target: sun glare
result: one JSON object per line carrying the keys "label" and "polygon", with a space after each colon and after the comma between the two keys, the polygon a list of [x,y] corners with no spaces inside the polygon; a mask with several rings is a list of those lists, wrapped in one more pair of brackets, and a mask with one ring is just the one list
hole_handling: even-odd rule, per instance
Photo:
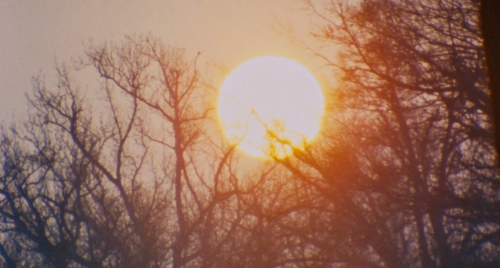
{"label": "sun glare", "polygon": [[226,79],[221,87],[218,102],[218,113],[222,130],[231,143],[238,143],[237,148],[251,155],[265,158],[272,156],[282,159],[292,154],[292,148],[303,150],[312,140],[319,131],[324,110],[324,98],[320,87],[314,76],[303,66],[296,62],[289,59],[277,57],[262,57],[247,61],[234,70]]}

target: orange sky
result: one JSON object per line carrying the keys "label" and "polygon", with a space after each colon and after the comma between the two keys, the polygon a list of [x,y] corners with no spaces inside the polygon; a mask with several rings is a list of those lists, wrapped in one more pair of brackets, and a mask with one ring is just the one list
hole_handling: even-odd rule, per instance
{"label": "orange sky", "polygon": [[[310,64],[304,52],[291,44],[290,40],[278,34],[276,20],[286,24],[291,24],[304,31],[308,29],[309,19],[306,12],[299,10],[302,6],[300,0],[185,0],[181,1],[165,0],[91,0],[87,1],[67,0],[48,0],[40,1],[18,0],[1,0],[0,5],[0,120],[10,119],[14,115],[24,114],[26,109],[24,93],[31,90],[30,78],[40,71],[48,75],[49,85],[53,84],[55,60],[59,62],[71,62],[71,57],[80,56],[83,50],[82,42],[91,38],[98,43],[107,40],[119,40],[125,35],[137,35],[150,33],[161,38],[165,43],[179,47],[185,47],[192,55],[202,50],[202,63],[211,62],[233,69],[244,61],[259,56],[271,55],[289,57],[299,61],[304,64]],[[84,86],[86,81],[80,81]]]}

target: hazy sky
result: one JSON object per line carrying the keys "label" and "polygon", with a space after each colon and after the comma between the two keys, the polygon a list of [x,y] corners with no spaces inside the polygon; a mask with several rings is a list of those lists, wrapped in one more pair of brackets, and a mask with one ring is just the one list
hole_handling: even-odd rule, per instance
{"label": "hazy sky", "polygon": [[290,40],[278,34],[276,21],[294,25],[300,29],[307,29],[308,15],[299,9],[302,7],[300,0],[179,0],[89,0],[85,1],[69,0],[0,0],[0,120],[10,119],[14,115],[25,114],[26,104],[24,93],[31,90],[31,77],[40,72],[47,75],[47,80],[53,82],[55,62],[71,62],[71,58],[80,56],[83,51],[83,42],[93,39],[96,44],[109,40],[119,41],[126,35],[138,35],[150,33],[161,38],[165,43],[178,47],[184,47],[192,54],[203,50],[202,61],[215,63],[232,68],[253,57],[269,55],[284,56],[305,60],[304,53],[292,45]]}

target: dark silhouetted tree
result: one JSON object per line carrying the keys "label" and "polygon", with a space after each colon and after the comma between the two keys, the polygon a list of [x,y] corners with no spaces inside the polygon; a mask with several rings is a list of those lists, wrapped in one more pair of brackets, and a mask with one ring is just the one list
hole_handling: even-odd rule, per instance
{"label": "dark silhouetted tree", "polygon": [[[201,82],[195,58],[187,62],[184,51],[166,46],[154,37],[128,38],[120,44],[87,45],[75,68],[95,70],[101,87],[82,93],[70,76],[69,68],[59,67],[57,88],[46,85],[43,77],[34,78],[27,123],[3,129],[0,146],[0,262],[7,267],[392,267],[496,267],[500,261],[500,184],[493,141],[493,123],[479,21],[479,4],[472,0],[370,0],[352,1],[332,0],[306,3],[317,24],[311,40],[296,40],[332,67],[332,78],[339,78],[339,87],[325,90],[328,102],[322,134],[304,150],[295,149],[292,157],[264,162],[254,170],[244,167],[233,154],[234,146],[228,146],[216,136],[209,91]],[[284,143],[274,132],[268,131],[268,138]]]}
{"label": "dark silhouetted tree", "polygon": [[[354,3],[346,1],[305,2],[319,21],[313,35],[315,41],[299,40],[297,41],[331,66],[340,79],[340,86],[331,92],[335,111],[326,115],[324,137],[316,148],[305,152],[297,150],[294,158],[278,161],[291,172],[290,177],[305,183],[300,191],[315,191],[315,202],[324,203],[321,213],[312,219],[311,209],[295,215],[293,226],[299,227],[284,237],[297,237],[308,251],[301,260],[304,266],[316,264],[320,267],[327,265],[343,267],[494,267],[500,260],[499,184],[493,140],[493,129],[485,63],[479,26],[479,7],[476,1],[459,0],[441,1],[417,1],[367,0]],[[297,262],[296,255],[289,258]]]}
{"label": "dark silhouetted tree", "polygon": [[182,50],[167,47],[154,37],[128,38],[120,45],[110,43],[100,46],[88,45],[83,59],[77,64],[78,68],[94,68],[100,76],[100,88],[91,91],[97,98],[85,99],[72,80],[67,68],[60,67],[57,89],[48,88],[42,77],[33,79],[33,93],[30,99],[30,117],[26,124],[4,129],[1,146],[3,170],[1,174],[0,201],[1,255],[6,265],[18,267],[165,267],[208,266],[222,249],[219,244],[230,234],[233,215],[224,209],[235,193],[234,184],[227,179],[226,166],[232,154],[232,146],[225,149],[205,136],[204,127],[207,123],[209,108],[201,86],[195,60],[188,64]]}

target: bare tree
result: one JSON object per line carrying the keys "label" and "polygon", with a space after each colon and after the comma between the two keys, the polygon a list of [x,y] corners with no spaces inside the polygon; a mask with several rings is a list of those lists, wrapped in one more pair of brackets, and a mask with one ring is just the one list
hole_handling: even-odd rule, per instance
{"label": "bare tree", "polygon": [[294,158],[278,161],[291,172],[291,176],[305,183],[302,190],[313,189],[320,200],[330,205],[323,215],[326,219],[316,222],[319,227],[314,230],[299,227],[294,233],[303,235],[302,242],[310,247],[308,257],[324,256],[319,261],[342,267],[493,267],[499,260],[498,178],[493,143],[490,102],[478,21],[479,7],[475,1],[412,1],[369,0],[351,4],[345,1],[306,2],[313,14],[322,21],[313,35],[318,43],[297,40],[341,74],[342,84],[336,91],[338,111],[327,115],[326,121],[336,125],[326,130],[321,148],[305,152],[297,150]]}
{"label": "bare tree", "polygon": [[[47,89],[41,77],[34,80],[31,104],[33,112],[27,125],[4,132],[3,147],[2,201],[3,259],[13,265],[19,260],[30,265],[40,265],[42,260],[49,266],[58,267],[76,266],[97,267],[183,267],[204,264],[208,266],[222,249],[219,244],[230,234],[232,219],[231,211],[223,211],[236,192],[235,183],[228,180],[227,165],[234,147],[220,147],[210,141],[203,128],[210,110],[199,82],[199,73],[196,68],[196,59],[191,63],[186,62],[183,51],[165,46],[155,37],[129,38],[121,45],[108,43],[101,46],[88,45],[78,68],[94,67],[101,78],[101,87],[95,91],[101,98],[95,98],[92,106],[77,89],[65,67],[59,68],[58,90]],[[21,260],[23,255],[36,253],[36,257]],[[22,249],[20,255],[14,250],[16,246]]]}
{"label": "bare tree", "polygon": [[[154,37],[127,38],[121,43],[89,44],[75,71],[60,65],[57,87],[47,86],[42,76],[33,79],[33,92],[30,96],[30,116],[26,123],[3,129],[0,145],[0,261],[6,267],[413,267],[494,267],[500,260],[499,184],[493,142],[491,109],[478,21],[479,5],[473,0],[416,1],[368,0],[354,2],[334,0],[322,2],[305,2],[319,21],[311,42],[301,43],[335,70],[341,80],[340,87],[328,92],[335,107],[326,114],[323,132],[314,144],[285,159],[277,158],[250,172],[241,171],[233,154],[235,146],[229,146],[212,135],[211,108],[197,66],[198,54],[188,61],[185,50],[168,47]],[[69,74],[80,69],[93,69],[101,86],[84,95]],[[284,144],[290,143],[269,130],[268,137]]]}

